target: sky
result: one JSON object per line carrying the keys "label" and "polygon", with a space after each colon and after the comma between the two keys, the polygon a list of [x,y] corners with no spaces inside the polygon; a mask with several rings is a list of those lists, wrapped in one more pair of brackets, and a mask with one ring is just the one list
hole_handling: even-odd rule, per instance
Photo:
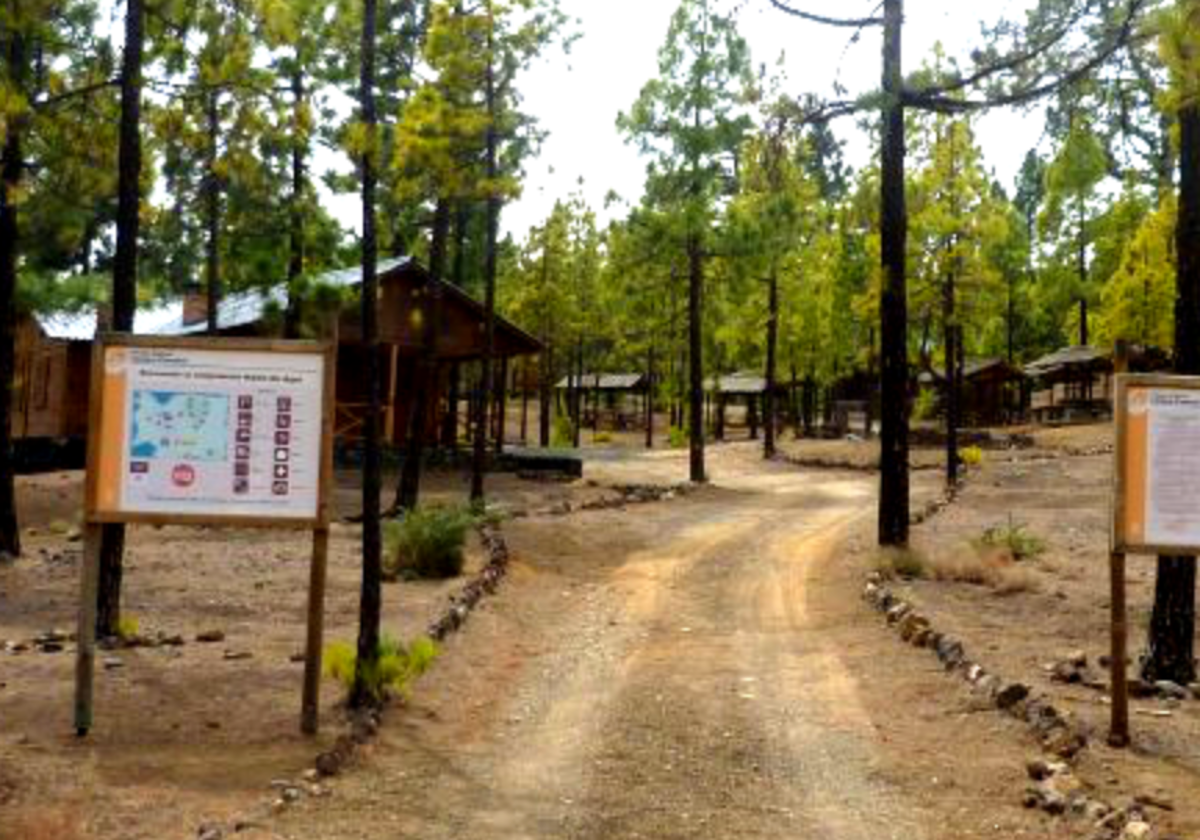
{"label": "sky", "polygon": [[[519,238],[548,215],[555,201],[579,189],[603,220],[624,213],[620,206],[603,211],[604,198],[611,189],[631,203],[640,198],[646,164],[616,130],[616,115],[633,105],[643,84],[657,74],[657,55],[678,0],[562,0],[564,10],[576,20],[581,36],[566,56],[558,49],[534,65],[517,84],[525,95],[525,107],[549,133],[538,158],[527,162],[523,196],[504,209],[502,230]],[[832,96],[835,80],[854,94],[876,89],[881,71],[881,31],[866,30],[857,46],[847,44],[853,30],[833,29],[800,21],[773,9],[767,0],[742,0],[743,10],[737,25],[749,45],[754,66],[773,66],[782,54],[790,91]],[[908,73],[919,66],[939,40],[952,56],[979,42],[979,21],[1020,16],[1028,0],[909,0],[905,27],[904,66]],[[1039,143],[1044,128],[1040,110],[1031,113],[999,112],[980,118],[976,130],[987,164],[1006,187],[1011,184],[1027,151]],[[876,0],[793,0],[797,6],[822,14],[856,17],[870,14]],[[834,123],[835,133],[846,142],[847,161],[856,167],[863,164],[868,151],[851,118]]]}

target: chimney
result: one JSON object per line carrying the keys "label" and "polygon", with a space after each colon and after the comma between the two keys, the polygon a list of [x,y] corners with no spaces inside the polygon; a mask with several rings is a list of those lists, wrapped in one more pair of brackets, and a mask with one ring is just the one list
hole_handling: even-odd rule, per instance
{"label": "chimney", "polygon": [[184,287],[183,300],[183,312],[182,317],[184,327],[207,322],[207,299],[199,283],[189,283]]}

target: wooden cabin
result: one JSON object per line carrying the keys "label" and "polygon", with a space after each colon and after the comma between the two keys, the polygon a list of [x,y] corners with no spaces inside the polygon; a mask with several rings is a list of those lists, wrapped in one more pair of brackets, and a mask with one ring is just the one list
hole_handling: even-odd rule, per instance
{"label": "wooden cabin", "polygon": [[[726,428],[729,423],[728,411],[731,406],[740,407],[740,421],[749,431],[750,439],[757,439],[765,407],[765,396],[767,392],[766,378],[754,373],[741,372],[721,375],[709,379],[705,382],[706,402],[711,419],[710,425],[717,440],[724,440]],[[781,410],[785,403],[787,388],[781,383],[777,383],[775,390],[777,401],[777,409]]]}
{"label": "wooden cabin", "polygon": [[[447,423],[458,429],[458,389],[450,384],[464,364],[481,361],[485,347],[485,308],[461,289],[446,282],[434,283],[426,270],[411,257],[381,261],[377,267],[379,286],[378,316],[384,412],[381,425],[384,445],[401,446],[406,438],[420,376],[420,363],[424,354],[424,317],[434,317],[435,296],[440,299],[434,358],[436,387],[427,407],[426,439],[432,446]],[[367,409],[366,383],[363,376],[366,358],[362,344],[359,308],[356,304],[345,307],[336,320],[338,348],[336,435],[343,442],[360,440]],[[277,334],[281,322],[278,316],[287,306],[287,287],[282,284],[266,291],[256,290],[226,296],[218,305],[218,333],[222,335],[261,336]],[[509,359],[540,353],[541,343],[500,316],[495,316],[495,382],[506,382]],[[163,335],[203,334],[207,327],[203,297],[185,299],[179,318],[157,331]],[[314,285],[338,289],[355,289],[362,284],[360,266],[327,273],[314,279]],[[493,432],[502,437],[502,427]]]}
{"label": "wooden cabin", "polygon": [[[981,427],[1002,425],[1013,420],[1021,414],[1022,392],[1025,377],[1022,371],[999,358],[971,359],[965,363],[962,373],[962,388],[960,398],[961,426]],[[921,373],[919,379],[920,387],[933,389],[941,413],[943,408],[945,372],[939,368]]]}
{"label": "wooden cabin", "polygon": [[[93,310],[74,313],[20,315],[16,326],[11,428],[17,465],[21,469],[82,465],[87,428],[92,339],[96,331],[97,313]],[[138,311],[134,329],[143,332],[152,331],[175,315],[175,307],[167,306]]]}
{"label": "wooden cabin", "polygon": [[1108,350],[1087,346],[1073,346],[1064,348],[1035,360],[1024,368],[1024,373],[1034,383],[1029,406],[1032,420],[1039,423],[1086,421],[1111,415],[1113,360]]}

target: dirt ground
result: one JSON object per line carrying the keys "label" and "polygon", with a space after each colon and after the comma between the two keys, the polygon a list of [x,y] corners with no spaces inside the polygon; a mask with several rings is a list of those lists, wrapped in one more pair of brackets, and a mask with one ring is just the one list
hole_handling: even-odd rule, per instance
{"label": "dirt ground", "polygon": [[[314,743],[296,732],[301,666],[289,660],[302,644],[307,547],[304,539],[271,534],[174,528],[133,530],[125,601],[145,632],[181,633],[187,645],[118,652],[122,667],[98,671],[97,728],[83,744],[70,735],[71,652],[0,654],[0,836],[6,840],[194,839],[199,823],[256,814],[246,838],[748,838],[787,837],[876,838],[1084,837],[1084,829],[1022,808],[1023,764],[1038,748],[1023,726],[995,712],[982,712],[928,652],[905,648],[858,599],[863,574],[872,559],[875,479],[870,473],[803,470],[784,463],[764,464],[752,442],[710,448],[711,486],[668,502],[558,516],[549,510],[610,494],[608,483],[682,481],[687,453],[663,450],[644,453],[618,442],[590,453],[584,482],[564,484],[495,476],[489,487],[500,504],[532,514],[504,524],[515,558],[510,577],[446,646],[439,661],[325,798],[306,798],[278,816],[263,813],[274,779],[296,779],[335,733],[340,687],[326,680],[323,736]],[[1073,472],[1105,458],[1052,459],[1077,441],[1048,441],[1010,468],[992,453],[960,504],[917,531],[919,545],[950,544],[979,528],[970,513],[1006,469],[1021,470],[1060,510],[1032,501],[1054,523],[1079,515],[1079,568],[1071,577],[1065,538],[1039,563],[1046,585],[1002,598],[968,584],[913,583],[916,596],[992,668],[1054,691],[1039,669],[1064,646],[1101,652],[1103,564],[1087,560],[1097,525]],[[78,475],[46,475],[22,480],[23,511],[32,529],[29,558],[0,571],[0,644],[74,624],[79,548],[65,537],[79,493]],[[1089,777],[1173,796],[1175,825],[1193,831],[1191,730],[1169,737],[1192,712],[1176,709],[1171,719],[1136,718],[1139,752],[1124,757],[1094,746]],[[327,639],[351,639],[357,611],[356,528],[338,525],[332,542]],[[417,634],[457,584],[390,584],[385,593],[386,626],[399,638]],[[466,491],[463,477],[441,473],[430,480],[430,496],[452,499]],[[932,470],[914,477],[915,502],[935,497],[939,478]],[[353,476],[345,476],[338,496],[343,512],[354,512]],[[1078,689],[1081,713],[1104,715],[1093,691]],[[223,630],[221,644],[194,643],[196,632]],[[1134,603],[1145,603],[1145,578],[1134,582]]]}

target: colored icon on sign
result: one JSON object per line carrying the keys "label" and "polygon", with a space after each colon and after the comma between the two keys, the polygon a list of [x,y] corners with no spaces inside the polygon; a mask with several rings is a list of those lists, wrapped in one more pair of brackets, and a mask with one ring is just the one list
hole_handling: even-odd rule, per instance
{"label": "colored icon on sign", "polygon": [[195,470],[191,465],[185,464],[181,464],[174,467],[171,474],[172,482],[176,487],[185,488],[192,486],[195,482],[196,478]]}

